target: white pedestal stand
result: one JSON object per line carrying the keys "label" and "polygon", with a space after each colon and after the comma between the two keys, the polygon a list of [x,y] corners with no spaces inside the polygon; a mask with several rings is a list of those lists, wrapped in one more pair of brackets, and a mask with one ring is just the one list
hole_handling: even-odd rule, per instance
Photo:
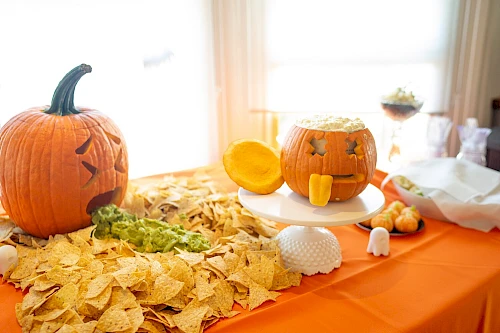
{"label": "white pedestal stand", "polygon": [[336,226],[352,224],[368,220],[376,215],[384,208],[385,200],[383,193],[370,183],[360,195],[345,202],[332,202],[323,207],[311,205],[308,198],[303,197],[293,192],[285,183],[280,189],[268,195],[260,195],[240,188],[238,194],[241,204],[256,215],[278,222],[286,223],[291,225],[282,230],[277,237],[285,265],[293,271],[302,273],[306,275],[313,275],[317,273],[329,273],[334,269],[340,267],[342,259],[340,244],[334,234],[324,227],[329,226]]}

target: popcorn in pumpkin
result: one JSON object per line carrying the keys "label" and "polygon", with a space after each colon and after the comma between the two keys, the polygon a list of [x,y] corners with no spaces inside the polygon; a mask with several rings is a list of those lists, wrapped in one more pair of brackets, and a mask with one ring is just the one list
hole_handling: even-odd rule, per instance
{"label": "popcorn in pumpkin", "polygon": [[97,207],[111,203],[119,205],[125,196],[128,180],[128,156],[125,140],[117,125],[107,116],[93,109],[74,106],[74,93],[76,85],[81,77],[92,70],[89,65],[83,64],[71,70],[60,82],[54,93],[51,105],[31,108],[13,117],[0,129],[0,190],[2,205],[8,214],[20,228],[34,236],[45,238],[55,234],[70,232],[91,225],[90,213]]}

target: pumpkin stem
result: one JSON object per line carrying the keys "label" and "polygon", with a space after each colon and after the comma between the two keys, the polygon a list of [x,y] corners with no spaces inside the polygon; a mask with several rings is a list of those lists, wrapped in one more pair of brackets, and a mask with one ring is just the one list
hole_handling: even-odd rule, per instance
{"label": "pumpkin stem", "polygon": [[90,65],[83,64],[74,68],[69,72],[65,76],[58,85],[53,95],[51,106],[47,110],[43,111],[48,114],[54,114],[60,116],[62,116],[81,113],[74,105],[74,93],[76,85],[82,76],[93,71]]}

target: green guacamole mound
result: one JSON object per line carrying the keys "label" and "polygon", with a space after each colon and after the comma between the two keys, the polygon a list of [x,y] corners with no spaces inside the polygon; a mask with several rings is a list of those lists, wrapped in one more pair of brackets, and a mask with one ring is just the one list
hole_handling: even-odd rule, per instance
{"label": "green guacamole mound", "polygon": [[202,234],[186,230],[182,225],[171,225],[166,222],[158,220],[146,218],[140,219],[133,215],[119,209],[116,205],[111,204],[96,209],[92,214],[92,223],[97,226],[94,231],[94,236],[99,239],[115,238],[127,241],[137,246],[137,251],[142,252],[168,252],[174,249],[174,247],[191,252],[199,252],[210,249],[210,243]]}

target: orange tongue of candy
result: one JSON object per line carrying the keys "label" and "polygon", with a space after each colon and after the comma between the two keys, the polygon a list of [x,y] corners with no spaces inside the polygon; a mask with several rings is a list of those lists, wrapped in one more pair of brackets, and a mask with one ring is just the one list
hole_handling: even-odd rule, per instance
{"label": "orange tongue of candy", "polygon": [[333,178],[331,175],[327,175],[311,174],[309,181],[309,200],[311,204],[318,206],[325,206],[328,202],[331,195],[331,190],[333,182]]}

